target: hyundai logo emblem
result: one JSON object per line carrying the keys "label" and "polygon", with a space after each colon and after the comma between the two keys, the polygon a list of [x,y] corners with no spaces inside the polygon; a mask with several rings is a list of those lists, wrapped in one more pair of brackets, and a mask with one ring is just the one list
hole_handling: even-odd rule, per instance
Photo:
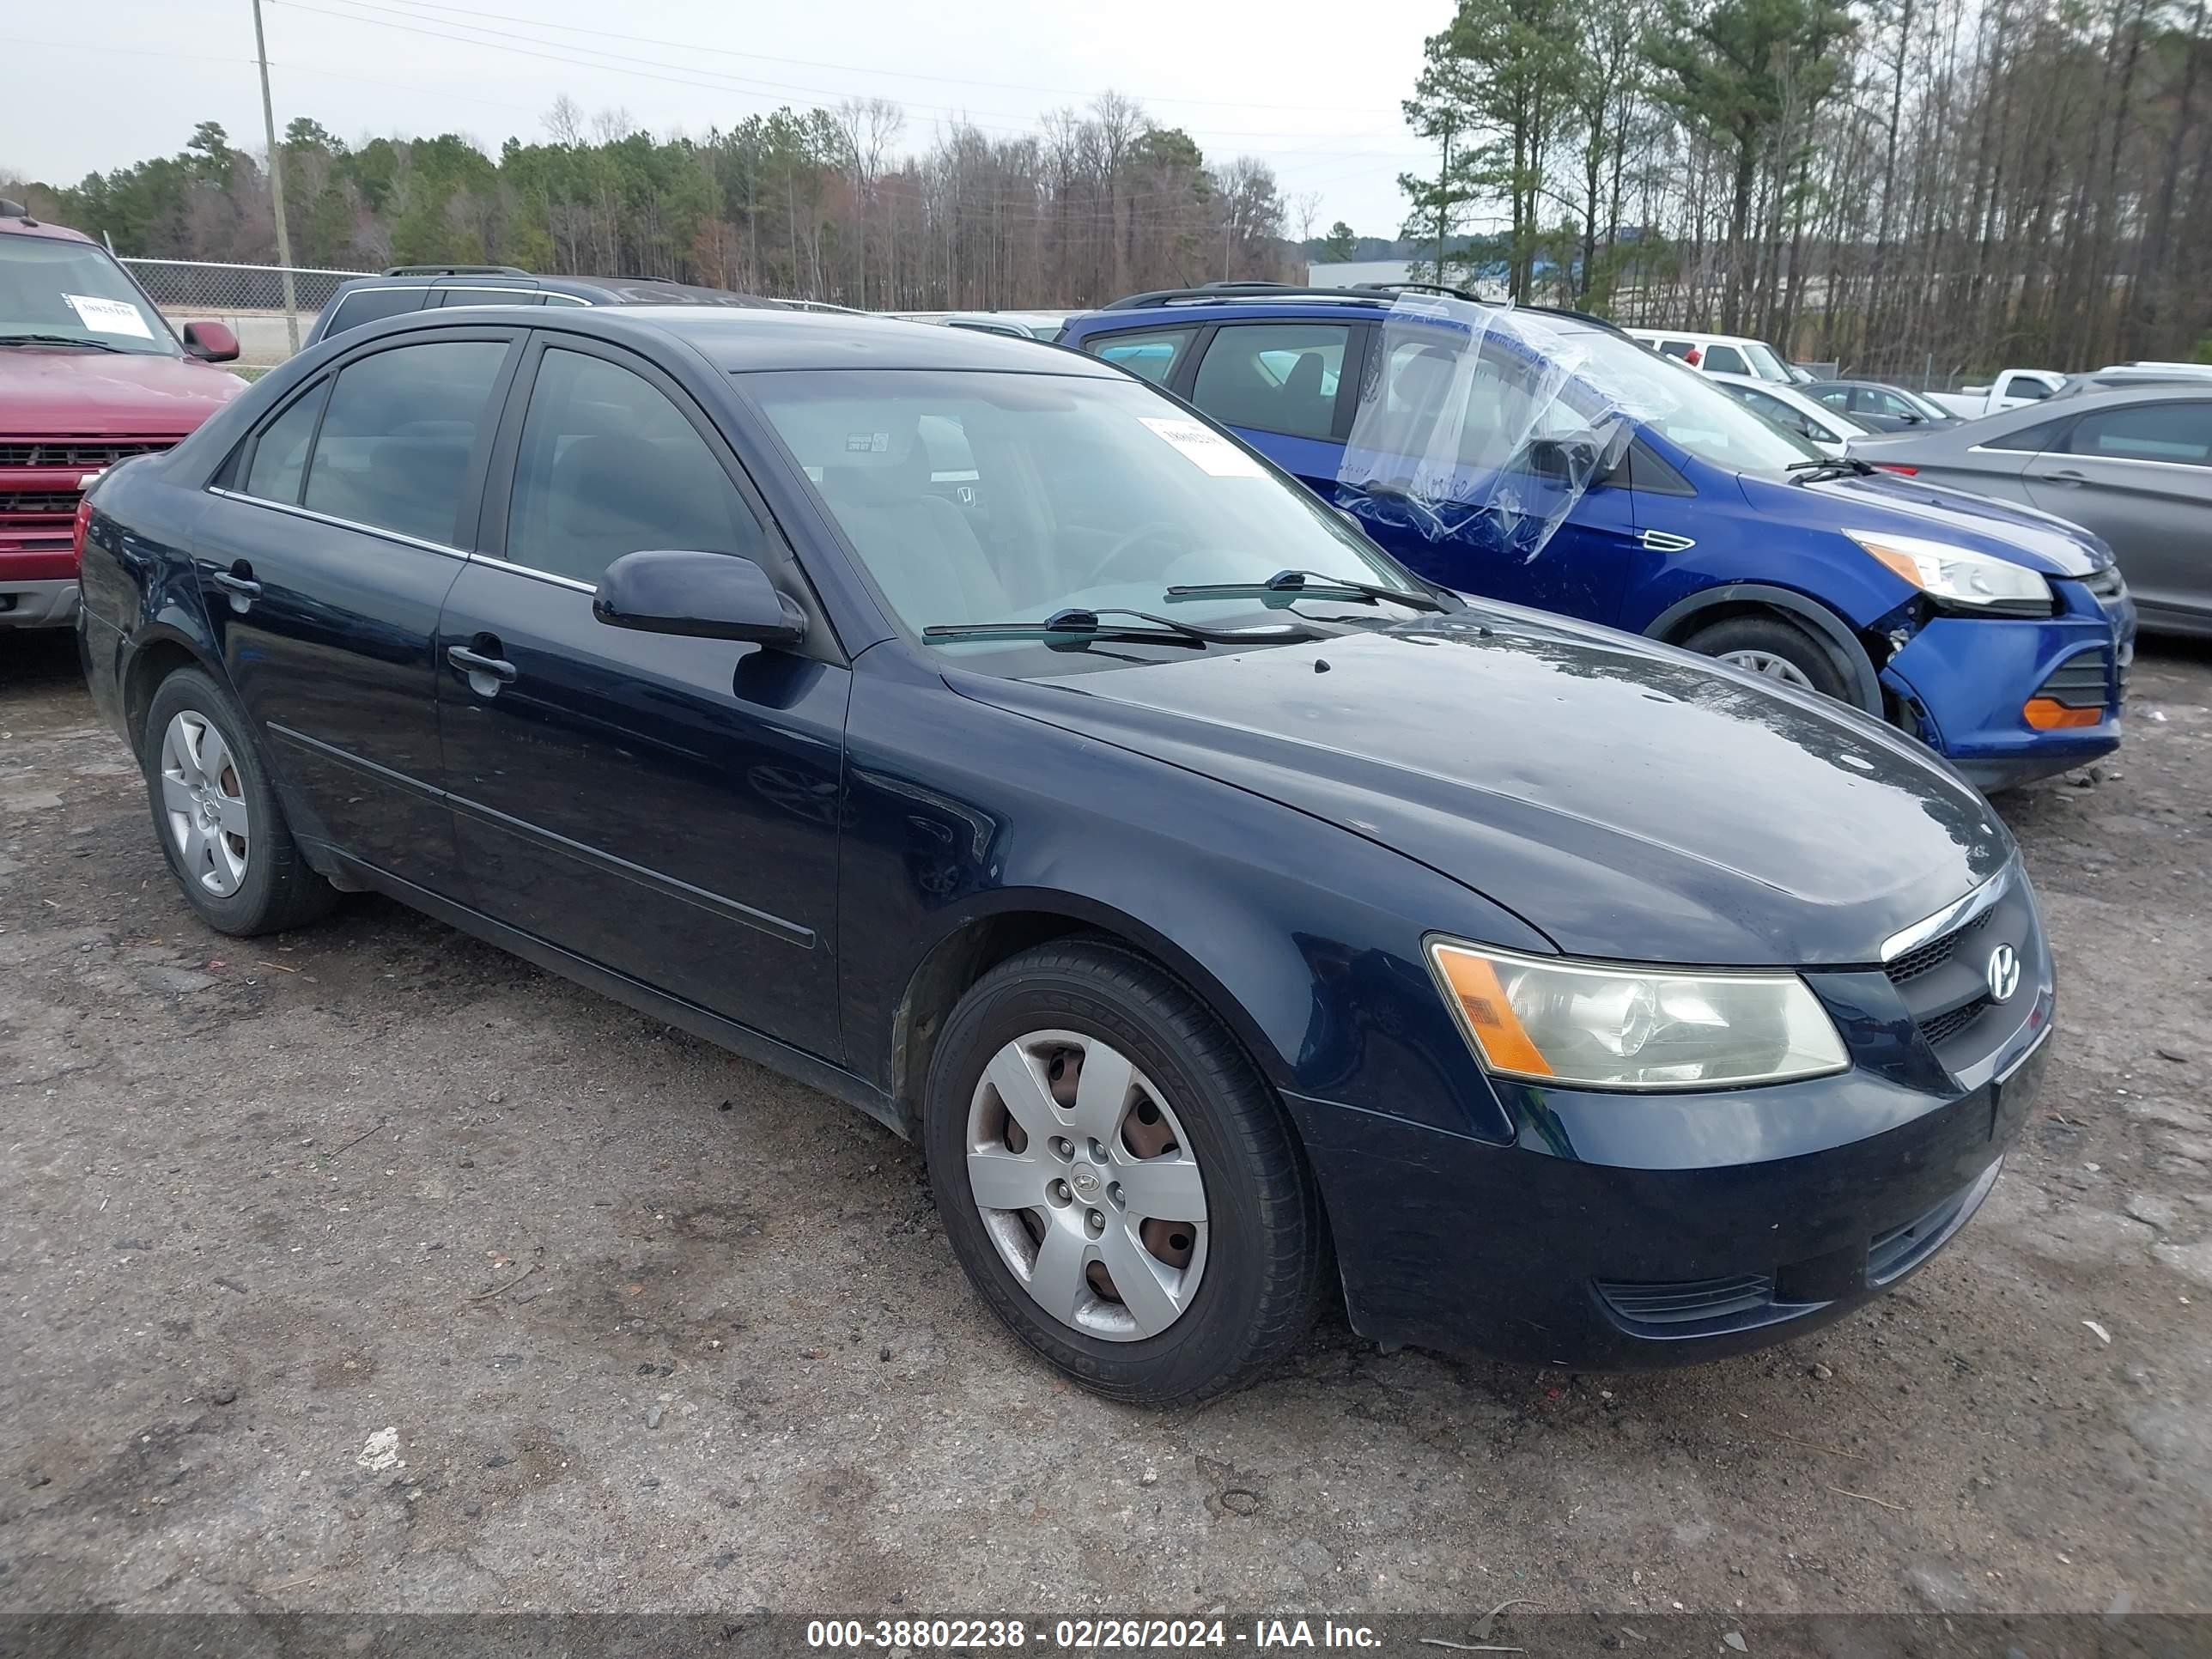
{"label": "hyundai logo emblem", "polygon": [[2020,977],[2020,964],[2014,948],[2008,945],[2001,945],[1991,953],[1987,964],[1986,975],[1989,990],[1993,1000],[2000,1004],[2008,1000],[2018,987]]}

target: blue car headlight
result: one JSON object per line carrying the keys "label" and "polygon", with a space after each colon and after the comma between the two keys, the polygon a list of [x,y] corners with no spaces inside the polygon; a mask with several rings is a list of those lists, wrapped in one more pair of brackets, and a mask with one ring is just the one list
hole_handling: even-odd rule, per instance
{"label": "blue car headlight", "polygon": [[1843,533],[1880,563],[1942,605],[1993,614],[2044,617],[2052,614],[2055,599],[2044,575],[2002,557],[1935,540],[1880,532],[1847,530]]}

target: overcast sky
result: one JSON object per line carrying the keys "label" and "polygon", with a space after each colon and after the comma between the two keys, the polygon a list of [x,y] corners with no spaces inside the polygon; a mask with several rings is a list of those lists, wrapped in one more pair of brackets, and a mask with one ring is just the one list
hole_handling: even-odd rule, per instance
{"label": "overcast sky", "polygon": [[[1444,25],[1449,0],[1373,0],[1352,9],[1300,0],[1134,0],[1036,6],[1025,0],[969,0],[941,8],[904,0],[787,0],[731,6],[697,0],[264,0],[276,125],[309,114],[346,139],[459,131],[494,153],[505,137],[544,137],[543,113],[563,93],[590,111],[620,106],[655,133],[705,131],[783,104],[832,106],[847,94],[885,94],[906,106],[908,147],[957,114],[999,136],[1036,131],[1040,112],[1112,88],[1139,100],[1154,120],[1190,131],[1211,161],[1251,153],[1273,165],[1286,198],[1319,192],[1314,234],[1342,217],[1363,234],[1395,234],[1403,213],[1396,174],[1427,159],[1399,112],[1417,71],[1422,38]],[[17,64],[0,118],[0,169],[60,184],[182,147],[198,120],[218,119],[240,147],[263,147],[249,0],[104,0],[94,30],[77,27],[92,15],[59,7],[25,9],[7,37]]]}

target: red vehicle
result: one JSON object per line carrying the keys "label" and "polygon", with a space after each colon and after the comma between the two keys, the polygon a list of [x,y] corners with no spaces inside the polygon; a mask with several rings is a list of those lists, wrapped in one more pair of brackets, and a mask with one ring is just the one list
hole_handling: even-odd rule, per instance
{"label": "red vehicle", "polygon": [[77,232],[35,221],[16,203],[0,201],[0,629],[69,625],[76,610],[78,562],[73,527],[84,490],[103,469],[127,458],[169,448],[246,386],[244,380],[212,365],[237,358],[237,341],[229,328],[218,323],[187,324],[180,342],[152,302],[106,249]]}

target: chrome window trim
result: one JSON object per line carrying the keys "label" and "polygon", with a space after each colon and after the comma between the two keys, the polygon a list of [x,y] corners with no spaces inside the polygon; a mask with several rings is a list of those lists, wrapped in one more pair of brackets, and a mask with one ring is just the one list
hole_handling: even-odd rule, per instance
{"label": "chrome window trim", "polygon": [[1968,894],[1924,919],[1890,935],[1882,944],[1880,960],[1887,963],[1966,924],[1993,907],[2008,890],[2017,872],[2017,863],[2008,861],[2006,866]]}
{"label": "chrome window trim", "polygon": [[206,494],[292,515],[309,521],[374,537],[492,568],[507,570],[526,577],[586,594],[596,594],[596,585],[507,559],[415,538],[384,527],[346,520],[290,503],[283,503],[211,485]]}
{"label": "chrome window trim", "polygon": [[595,595],[597,592],[596,585],[585,583],[571,577],[529,566],[514,560],[479,552],[469,556],[471,562],[489,568],[507,570],[523,576],[579,592]]}
{"label": "chrome window trim", "polygon": [[205,487],[210,495],[289,514],[309,521],[370,535],[415,548],[466,561],[473,556],[465,550],[414,537],[382,526],[345,520],[295,504],[279,502],[213,485]]}

